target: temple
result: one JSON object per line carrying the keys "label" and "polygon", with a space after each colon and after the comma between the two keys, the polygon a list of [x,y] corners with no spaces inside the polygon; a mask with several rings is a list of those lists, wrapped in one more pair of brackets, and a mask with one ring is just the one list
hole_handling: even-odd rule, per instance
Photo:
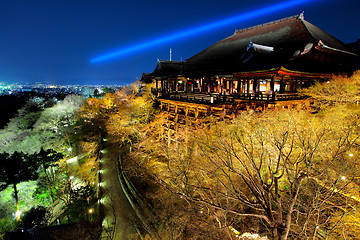
{"label": "temple", "polygon": [[159,96],[168,97],[173,94],[182,93],[210,93],[233,96],[237,98],[260,98],[277,100],[277,95],[284,94],[296,96],[297,90],[309,86],[316,81],[325,81],[335,74],[350,74],[355,70],[359,69],[358,45],[351,44],[347,45],[319,28],[304,20],[304,13],[298,15],[240,30],[236,30],[234,34],[222,40],[190,58],[184,61],[176,61],[158,60],[155,70],[151,73],[143,75],[143,80],[156,82],[156,92],[159,92]]}
{"label": "temple", "polygon": [[153,72],[143,74],[142,80],[146,82],[155,82],[154,92],[162,105],[168,108],[175,101],[225,108],[224,104],[232,104],[232,108],[242,106],[245,101],[247,106],[252,105],[256,106],[275,105],[280,102],[297,100],[305,97],[298,94],[299,89],[306,88],[318,81],[327,81],[335,74],[344,74],[349,75],[360,68],[360,41],[350,44],[344,43],[317,27],[306,21],[302,12],[301,14],[259,25],[235,31],[234,34],[218,42],[184,61],[159,60]]}

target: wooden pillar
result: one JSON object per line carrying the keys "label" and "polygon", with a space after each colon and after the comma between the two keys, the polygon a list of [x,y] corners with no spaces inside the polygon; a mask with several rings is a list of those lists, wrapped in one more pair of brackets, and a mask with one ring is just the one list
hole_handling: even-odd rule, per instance
{"label": "wooden pillar", "polygon": [[238,85],[237,86],[237,93],[241,93],[242,89],[242,83],[243,83],[242,79],[237,78]]}
{"label": "wooden pillar", "polygon": [[274,93],[275,89],[274,90],[275,84],[275,75],[273,75],[270,82],[270,92],[268,93]]}
{"label": "wooden pillar", "polygon": [[273,75],[271,79],[270,86],[270,92],[272,95],[271,99],[273,100],[271,101],[275,101],[276,100],[275,91],[275,75]]}
{"label": "wooden pillar", "polygon": [[208,93],[212,92],[211,91],[211,83],[209,82],[211,82],[209,78],[207,82],[208,89]]}
{"label": "wooden pillar", "polygon": [[285,93],[285,85],[284,76],[281,76],[280,86],[280,90],[279,93],[281,94]]}
{"label": "wooden pillar", "polygon": [[184,83],[184,93],[187,93],[187,79],[185,79],[183,85]]}
{"label": "wooden pillar", "polygon": [[231,77],[230,84],[230,92],[229,90],[230,94],[233,94],[233,80]]}
{"label": "wooden pillar", "polygon": [[165,92],[165,87],[164,84],[165,86],[164,80],[165,79],[161,79],[161,90],[164,94]]}
{"label": "wooden pillar", "polygon": [[246,89],[246,93],[249,94],[250,92],[250,79],[246,79],[247,88]]}
{"label": "wooden pillar", "polygon": [[191,90],[192,93],[194,93],[194,91],[195,79],[192,79]]}
{"label": "wooden pillar", "polygon": [[253,88],[252,93],[255,93],[259,91],[257,91],[258,83],[258,79],[253,79]]}
{"label": "wooden pillar", "polygon": [[219,87],[219,93],[222,93],[222,78],[219,78],[220,83],[219,81],[220,84]]}
{"label": "wooden pillar", "polygon": [[296,84],[297,86],[297,80],[291,79],[290,83],[291,87],[291,93],[296,93],[297,91]]}

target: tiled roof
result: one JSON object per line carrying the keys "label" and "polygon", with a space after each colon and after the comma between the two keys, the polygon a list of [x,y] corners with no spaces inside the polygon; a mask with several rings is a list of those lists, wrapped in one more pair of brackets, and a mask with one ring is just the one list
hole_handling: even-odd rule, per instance
{"label": "tiled roof", "polygon": [[360,59],[357,52],[352,52],[355,48],[351,45],[347,45],[326,32],[306,21],[302,12],[301,14],[240,30],[236,30],[234,34],[216,43],[183,62],[165,61],[159,61],[154,71],[151,76],[168,76],[182,74],[231,74],[235,72],[260,70],[278,67],[285,67],[296,71],[311,72],[336,73],[350,72],[359,68]]}
{"label": "tiled roof", "polygon": [[191,64],[206,63],[210,64],[228,60],[232,61],[240,57],[244,54],[250,42],[262,45],[274,47],[277,51],[281,51],[281,54],[291,56],[295,51],[304,49],[305,45],[309,43],[317,44],[320,40],[327,46],[337,49],[350,52],[347,48],[344,43],[317,27],[306,21],[301,15],[283,19],[249,28],[238,30],[232,35],[218,42],[187,60]]}

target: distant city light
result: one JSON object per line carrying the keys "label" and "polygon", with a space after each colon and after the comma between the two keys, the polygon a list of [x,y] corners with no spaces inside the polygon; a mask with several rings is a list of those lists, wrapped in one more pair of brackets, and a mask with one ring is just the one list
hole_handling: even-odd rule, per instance
{"label": "distant city light", "polygon": [[315,0],[291,0],[289,1],[279,3],[269,6],[244,13],[228,18],[207,24],[199,26],[162,37],[129,46],[123,48],[118,50],[95,57],[89,60],[91,63],[95,63],[105,61],[116,58],[135,52],[148,48],[156,46],[161,44],[190,36],[218,28],[238,22],[240,22],[261,16],[267,14],[282,10],[302,4],[313,1]]}

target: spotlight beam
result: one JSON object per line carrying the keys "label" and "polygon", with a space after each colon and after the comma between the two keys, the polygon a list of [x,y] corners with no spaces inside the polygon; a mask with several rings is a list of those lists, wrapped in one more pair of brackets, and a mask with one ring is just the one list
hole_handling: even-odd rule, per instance
{"label": "spotlight beam", "polygon": [[95,63],[104,61],[119,57],[135,52],[148,48],[156,46],[161,44],[204,32],[214,29],[229,25],[233,23],[240,22],[261,16],[267,14],[282,10],[312,1],[314,0],[291,0],[279,3],[269,6],[238,15],[218,21],[196,27],[176,33],[172,34],[152,40],[122,48],[118,50],[89,59],[91,63]]}

